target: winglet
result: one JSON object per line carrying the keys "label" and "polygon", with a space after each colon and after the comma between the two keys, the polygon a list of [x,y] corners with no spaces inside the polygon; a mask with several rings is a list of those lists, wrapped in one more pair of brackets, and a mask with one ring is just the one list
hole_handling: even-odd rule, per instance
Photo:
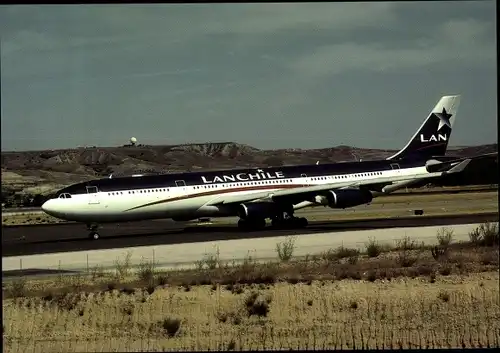
{"label": "winglet", "polygon": [[450,170],[444,172],[444,174],[449,174],[462,172],[467,166],[471,161],[471,159],[465,159],[451,168]]}

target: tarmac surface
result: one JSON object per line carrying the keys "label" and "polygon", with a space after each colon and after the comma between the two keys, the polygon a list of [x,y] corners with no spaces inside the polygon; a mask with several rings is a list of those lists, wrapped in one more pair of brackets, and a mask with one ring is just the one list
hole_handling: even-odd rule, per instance
{"label": "tarmac surface", "polygon": [[116,224],[104,224],[100,230],[101,237],[98,241],[87,239],[88,232],[83,224],[75,223],[52,225],[45,225],[10,227],[2,227],[2,257],[105,249],[171,244],[189,243],[236,239],[263,238],[297,234],[305,234],[390,228],[432,226],[443,226],[455,224],[466,224],[488,222],[498,222],[498,212],[489,212],[480,214],[466,215],[428,216],[416,216],[362,220],[312,221],[306,229],[274,229],[270,228],[262,231],[248,232],[239,231],[235,225],[213,225],[184,227],[178,223],[167,220],[148,221]]}
{"label": "tarmac surface", "polygon": [[[118,249],[94,250],[8,257],[2,257],[2,274],[4,278],[20,276],[50,276],[56,273],[67,275],[78,273],[84,273],[91,274],[93,269],[99,267],[104,271],[117,271],[116,261],[124,262],[126,257],[130,270],[139,269],[141,263],[153,261],[156,270],[171,270],[194,269],[208,256],[217,256],[218,260],[230,265],[244,262],[249,255],[253,259],[260,262],[278,261],[276,245],[286,240],[288,235],[284,235],[261,238],[257,241],[251,238],[162,245],[131,247]],[[442,226],[427,226],[425,227],[406,227],[398,228],[327,232],[307,234],[297,234],[293,240],[294,248],[293,255],[296,259],[307,256],[319,255],[330,249],[335,249],[342,245],[349,248],[357,248],[362,251],[366,249],[366,243],[371,239],[375,239],[380,244],[395,245],[397,240],[407,237],[427,245],[436,245],[438,240],[436,236]],[[460,241],[469,240],[469,234],[481,224],[448,225],[445,227],[453,232],[453,241]]]}

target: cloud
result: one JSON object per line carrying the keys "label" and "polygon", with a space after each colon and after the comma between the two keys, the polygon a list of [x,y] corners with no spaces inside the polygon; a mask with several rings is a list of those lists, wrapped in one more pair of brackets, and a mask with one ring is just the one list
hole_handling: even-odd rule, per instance
{"label": "cloud", "polygon": [[[472,111],[486,121],[496,110],[493,94],[495,75],[494,2],[374,2],[369,3],[187,4],[80,5],[8,6],[0,7],[0,32],[2,36],[2,142],[11,146],[42,145],[85,143],[88,139],[105,145],[133,134],[156,143],[219,140],[235,140],[272,148],[286,144],[293,147],[323,145],[342,139],[344,143],[368,135],[366,145],[375,145],[380,125],[375,119],[362,121],[362,115],[353,102],[361,100],[374,116],[382,116],[394,126],[403,127],[409,122],[395,112],[387,112],[386,106],[393,103],[396,112],[401,110],[394,101],[403,102],[411,95],[412,105],[425,107],[444,91],[465,92],[464,115]],[[481,136],[492,131],[487,122],[473,125],[465,134]],[[34,141],[31,131],[43,131],[45,135]]]}
{"label": "cloud", "polygon": [[[240,35],[263,35],[292,30],[328,29],[342,31],[360,27],[376,26],[381,23],[389,24],[396,20],[391,10],[395,5],[390,3],[371,3],[367,4],[347,3],[284,4],[160,4],[136,5],[122,4],[118,5],[44,6],[8,6],[0,9],[1,26],[5,43],[17,42],[19,47],[31,50],[38,50],[49,40],[51,49],[55,42],[63,46],[81,46],[114,42],[131,42],[141,39],[158,40],[160,45],[169,42],[181,42],[198,37],[206,37],[223,34]],[[43,36],[43,42],[39,41],[37,36]]]}
{"label": "cloud", "polygon": [[439,28],[438,37],[454,45],[463,46],[469,46],[472,44],[483,44],[494,29],[492,23],[484,22],[476,19],[471,18],[467,19],[453,19],[446,22]]}
{"label": "cloud", "polygon": [[[265,34],[288,30],[299,29],[305,30],[327,28],[331,30],[343,31],[352,29],[358,26],[366,27],[378,25],[382,22],[388,24],[396,20],[391,10],[395,5],[389,2],[383,3],[310,3],[296,4],[290,3],[268,4],[257,6],[253,4],[218,5],[232,10],[231,16],[223,21],[209,21],[206,28],[209,33]],[[220,10],[215,5],[213,11]]]}
{"label": "cloud", "polygon": [[359,44],[354,41],[328,45],[320,46],[312,52],[301,56],[290,63],[289,67],[304,77],[314,79],[326,75],[334,75],[355,70],[362,70],[372,72],[380,72],[395,73],[409,70],[413,70],[436,64],[449,63],[457,64],[462,67],[479,66],[492,63],[495,58],[492,42],[487,40],[487,35],[491,25],[470,19],[468,20],[447,21],[428,36],[418,36],[401,47],[394,46],[382,38],[374,38],[372,42]]}

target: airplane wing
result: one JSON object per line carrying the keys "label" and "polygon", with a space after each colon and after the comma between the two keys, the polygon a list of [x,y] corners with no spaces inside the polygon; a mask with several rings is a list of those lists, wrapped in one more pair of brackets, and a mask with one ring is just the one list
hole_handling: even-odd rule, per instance
{"label": "airplane wing", "polygon": [[433,172],[422,176],[421,174],[378,178],[374,180],[368,180],[337,182],[318,185],[302,186],[289,189],[283,189],[275,191],[263,191],[250,194],[236,195],[222,195],[208,202],[206,205],[220,206],[225,205],[237,204],[245,202],[260,201],[266,200],[280,202],[278,201],[293,200],[294,203],[308,200],[322,192],[346,188],[368,188],[372,185],[391,184],[382,189],[382,193],[389,193],[413,183],[423,180],[442,176],[448,174],[462,172],[471,160],[467,159],[460,162],[452,163],[446,171]]}

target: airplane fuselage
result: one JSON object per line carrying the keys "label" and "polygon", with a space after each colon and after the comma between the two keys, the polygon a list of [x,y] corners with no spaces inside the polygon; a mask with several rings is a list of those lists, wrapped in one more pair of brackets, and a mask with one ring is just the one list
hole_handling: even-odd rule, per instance
{"label": "airplane fuselage", "polygon": [[91,231],[90,238],[99,239],[96,229],[97,223],[167,218],[178,220],[188,220],[204,217],[239,216],[238,226],[242,229],[262,229],[266,224],[266,219],[270,219],[273,226],[307,227],[308,219],[293,216],[295,210],[305,207],[324,205],[333,208],[346,208],[368,203],[380,193],[390,193],[402,187],[447,174],[460,172],[470,162],[447,163],[445,155],[461,96],[442,96],[417,131],[400,151],[385,160],[228,170],[140,176],[100,179],[73,185],[59,191],[59,196],[44,203],[42,208],[46,213],[62,219],[87,223]]}
{"label": "airplane fuselage", "polygon": [[58,197],[43,206],[51,211],[54,215],[67,220],[85,222],[107,222],[130,221],[146,219],[171,218],[178,220],[188,220],[203,217],[216,217],[237,216],[237,209],[233,207],[206,205],[223,196],[244,195],[266,191],[272,193],[278,190],[339,182],[355,182],[367,179],[376,183],[377,179],[388,177],[412,178],[425,176],[428,172],[424,162],[398,162],[383,160],[377,161],[347,162],[343,163],[229,170],[113,178],[100,179],[76,184],[61,190]]}

